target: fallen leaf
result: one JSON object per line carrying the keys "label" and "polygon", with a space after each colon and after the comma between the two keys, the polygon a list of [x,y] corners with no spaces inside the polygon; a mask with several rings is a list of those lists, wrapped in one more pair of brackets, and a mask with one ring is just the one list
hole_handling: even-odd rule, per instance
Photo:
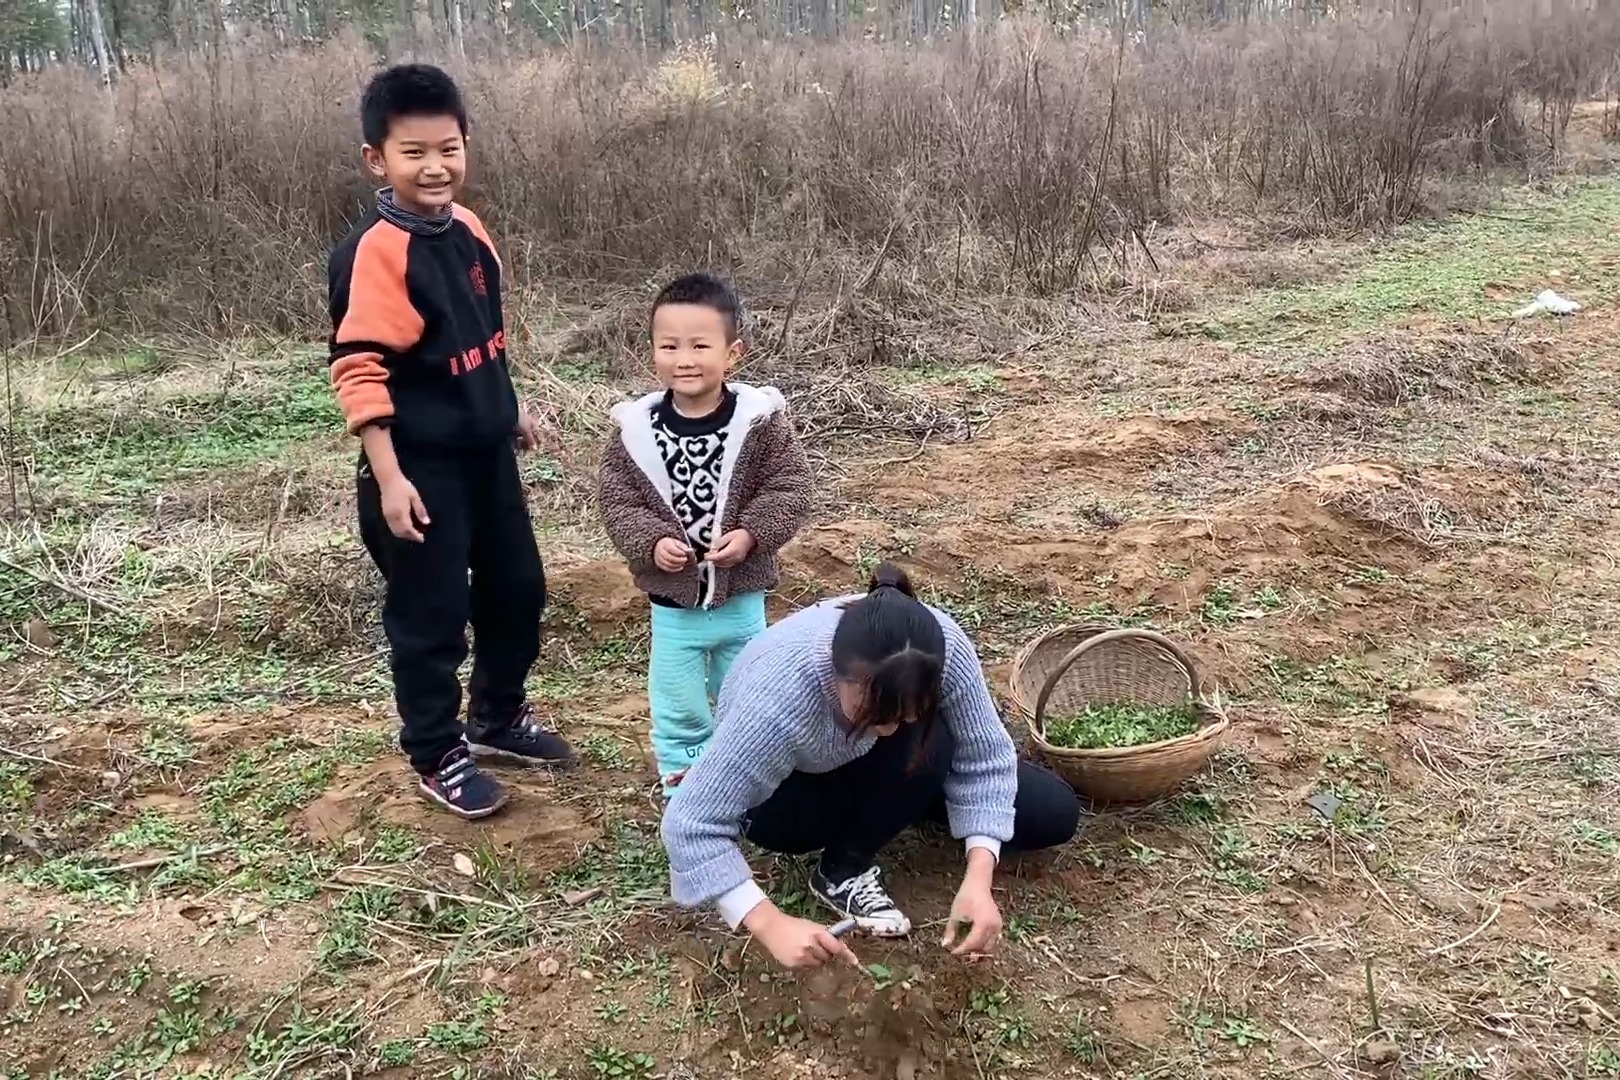
{"label": "fallen leaf", "polygon": [[1363,1052],[1369,1063],[1376,1065],[1385,1065],[1393,1063],[1399,1059],[1401,1052],[1399,1045],[1385,1040],[1372,1040],[1365,1044]]}
{"label": "fallen leaf", "polygon": [[586,889],[565,891],[561,896],[563,902],[569,906],[579,906],[601,895],[603,891],[599,886]]}
{"label": "fallen leaf", "polygon": [[30,645],[42,649],[52,649],[58,644],[58,638],[43,619],[36,616],[28,621],[25,628],[25,635]]}
{"label": "fallen leaf", "polygon": [[453,857],[453,865],[456,871],[467,878],[475,877],[476,871],[472,858],[464,853],[457,852]]}

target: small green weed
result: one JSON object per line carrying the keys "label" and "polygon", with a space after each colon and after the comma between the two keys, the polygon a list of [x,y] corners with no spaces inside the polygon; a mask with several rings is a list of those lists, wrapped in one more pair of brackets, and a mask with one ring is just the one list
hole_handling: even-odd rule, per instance
{"label": "small green weed", "polygon": [[1572,777],[1584,787],[1593,788],[1601,787],[1613,779],[1615,770],[1609,758],[1604,755],[1588,751],[1578,752],[1570,761],[1570,770]]}
{"label": "small green weed", "polygon": [[1253,1046],[1269,1043],[1272,1039],[1253,1020],[1245,1016],[1236,1016],[1228,1015],[1215,1031],[1216,1038],[1232,1043],[1240,1049],[1246,1049]]}
{"label": "small green weed", "polygon": [[792,1013],[782,1013],[773,1017],[766,1023],[764,1032],[766,1040],[773,1045],[782,1046],[796,1043],[804,1037],[799,1027],[797,1015]]}
{"label": "small green weed", "polygon": [[1573,844],[1578,848],[1588,848],[1611,856],[1620,855],[1620,842],[1612,830],[1588,821],[1580,820],[1571,825],[1571,836]]}
{"label": "small green weed", "polygon": [[1263,612],[1270,614],[1283,610],[1287,605],[1287,600],[1284,594],[1275,586],[1267,584],[1262,586],[1254,591],[1252,598],[1256,606]]}
{"label": "small green weed", "polygon": [[1140,866],[1149,867],[1163,861],[1166,853],[1156,848],[1142,844],[1132,839],[1130,843],[1132,860]]}
{"label": "small green weed", "polygon": [[1177,795],[1168,807],[1169,816],[1179,822],[1190,825],[1211,824],[1219,820],[1224,814],[1224,802],[1217,793],[1195,788]]}
{"label": "small green weed", "polygon": [[1032,1038],[1032,1029],[1029,1020],[1021,1008],[1011,998],[1007,990],[1003,988],[992,990],[976,990],[970,996],[966,1020],[968,1031],[996,1048],[1012,1048],[1028,1044]]}
{"label": "small green weed", "polygon": [[377,833],[370,850],[370,856],[374,861],[393,864],[410,862],[422,853],[423,845],[407,830],[395,827],[386,827]]}
{"label": "small green weed", "polygon": [[1595,1077],[1620,1077],[1620,1051],[1606,1045],[1588,1047],[1585,1057],[1587,1075]]}
{"label": "small green weed", "polygon": [[1007,940],[1015,944],[1021,944],[1036,934],[1037,926],[1036,921],[1031,915],[1019,913],[1007,915],[1004,923],[1003,932]]}
{"label": "small green weed", "polygon": [[1226,939],[1229,946],[1239,953],[1251,953],[1259,951],[1262,946],[1260,936],[1254,929],[1246,927],[1239,927],[1229,932]]}
{"label": "small green weed", "polygon": [[376,1047],[373,1056],[378,1065],[383,1068],[404,1068],[413,1064],[416,1057],[416,1045],[409,1040],[395,1039],[383,1043]]}
{"label": "small green weed", "polygon": [[1355,587],[1372,588],[1390,583],[1393,579],[1392,573],[1385,568],[1378,566],[1361,566],[1352,571],[1345,580],[1347,584]]}
{"label": "small green weed", "polygon": [[587,1060],[596,1075],[611,1080],[643,1080],[651,1076],[656,1066],[656,1060],[648,1054],[636,1052],[628,1052],[616,1047],[603,1045],[589,1050]]}
{"label": "small green weed", "polygon": [[185,830],[181,823],[160,811],[146,809],[130,825],[109,837],[106,842],[107,846],[116,849],[139,850],[177,850],[185,841]]}
{"label": "small green weed", "polygon": [[1073,1022],[1065,1043],[1065,1051],[1068,1056],[1085,1065],[1094,1065],[1106,1061],[1106,1056],[1102,1036],[1094,1029],[1085,1017],[1077,1017]]}
{"label": "small green weed", "polygon": [[0,761],[0,822],[19,821],[27,817],[32,811],[35,795],[32,772],[25,763],[16,761]]}
{"label": "small green weed", "polygon": [[1252,845],[1243,830],[1234,825],[1216,830],[1212,835],[1212,844],[1209,854],[1213,867],[1212,877],[1217,881],[1231,886],[1245,892],[1259,892],[1265,889],[1265,882],[1255,874],[1251,866],[1252,856]]}
{"label": "small green weed", "polygon": [[282,1023],[273,1025],[271,1015],[267,1015],[247,1034],[247,1059],[268,1075],[278,1075],[294,1068],[308,1069],[323,1060],[346,1059],[351,1055],[361,1033],[360,1004],[348,1009],[330,1013],[311,1012],[300,1005],[294,1005]]}
{"label": "small green weed", "polygon": [[583,754],[595,764],[602,768],[620,771],[630,770],[634,766],[621,743],[607,735],[598,732],[589,734],[580,740],[580,748]]}
{"label": "small green weed", "polygon": [[489,1045],[490,1037],[485,1028],[485,1020],[481,1017],[467,1021],[442,1021],[430,1025],[426,1033],[426,1041],[436,1048],[450,1053],[461,1054],[480,1050]]}
{"label": "small green weed", "polygon": [[1200,614],[1205,621],[1216,626],[1227,626],[1238,618],[1236,586],[1229,582],[1218,582],[1210,588],[1203,601]]}

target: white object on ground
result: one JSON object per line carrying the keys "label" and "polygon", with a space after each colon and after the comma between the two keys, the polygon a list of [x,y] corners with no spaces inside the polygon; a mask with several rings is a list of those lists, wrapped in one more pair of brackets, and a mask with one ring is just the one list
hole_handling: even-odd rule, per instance
{"label": "white object on ground", "polygon": [[1582,305],[1576,301],[1563,297],[1552,290],[1545,290],[1538,294],[1532,303],[1514,312],[1514,318],[1523,318],[1547,312],[1559,315],[1569,315],[1581,310]]}

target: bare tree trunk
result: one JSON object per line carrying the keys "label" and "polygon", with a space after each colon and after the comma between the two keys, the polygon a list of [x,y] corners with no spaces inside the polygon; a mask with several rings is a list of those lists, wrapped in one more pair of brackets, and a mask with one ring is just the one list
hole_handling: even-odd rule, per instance
{"label": "bare tree trunk", "polygon": [[411,22],[413,35],[415,43],[418,47],[432,38],[433,22],[431,8],[427,0],[411,0]]}
{"label": "bare tree trunk", "polygon": [[103,86],[110,87],[111,81],[111,66],[110,51],[106,37],[100,4],[100,0],[84,0],[89,22],[88,31],[91,46]]}

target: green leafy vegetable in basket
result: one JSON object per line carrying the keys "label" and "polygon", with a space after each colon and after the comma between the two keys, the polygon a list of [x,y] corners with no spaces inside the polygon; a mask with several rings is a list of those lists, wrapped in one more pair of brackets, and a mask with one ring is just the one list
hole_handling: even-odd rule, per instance
{"label": "green leafy vegetable in basket", "polygon": [[1125,748],[1145,745],[1193,734],[1200,726],[1200,716],[1190,704],[1177,706],[1157,706],[1126,702],[1092,704],[1077,714],[1048,717],[1045,724],[1045,739],[1053,746],[1071,749]]}

